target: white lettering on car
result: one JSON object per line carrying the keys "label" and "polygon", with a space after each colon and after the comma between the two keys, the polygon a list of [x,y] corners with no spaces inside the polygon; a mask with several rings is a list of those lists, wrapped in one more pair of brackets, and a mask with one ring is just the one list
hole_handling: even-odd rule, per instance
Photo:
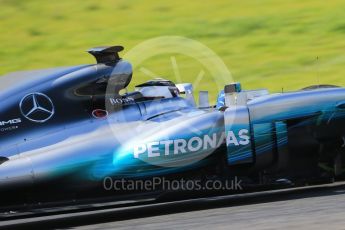
{"label": "white lettering on car", "polygon": [[12,119],[5,121],[0,121],[0,126],[4,126],[9,125],[17,124],[22,122],[20,118],[16,118],[18,119]]}
{"label": "white lettering on car", "polygon": [[241,129],[239,132],[239,136],[241,139],[239,142],[240,145],[248,145],[250,142],[249,131],[246,129]]}
{"label": "white lettering on car", "polygon": [[130,104],[135,102],[135,100],[133,98],[129,97],[125,98],[110,98],[109,100],[112,105],[126,104]]}
{"label": "white lettering on car", "polygon": [[226,143],[228,147],[231,146],[244,146],[250,144],[250,137],[248,129],[242,129],[237,132],[229,131],[225,134],[224,132],[220,133],[213,133],[212,135],[196,136],[186,140],[184,139],[166,140],[150,142],[146,143],[138,144],[133,147],[133,152],[134,158],[139,158],[139,156],[143,154],[147,156],[148,158],[159,157],[162,155],[168,156],[188,153],[201,151],[199,150],[215,149]]}

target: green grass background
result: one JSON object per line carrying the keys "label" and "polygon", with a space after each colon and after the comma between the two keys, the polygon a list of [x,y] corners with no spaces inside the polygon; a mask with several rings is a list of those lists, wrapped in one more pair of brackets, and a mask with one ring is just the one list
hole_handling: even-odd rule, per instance
{"label": "green grass background", "polygon": [[[345,85],[345,0],[326,1],[322,0],[241,0],[192,1],[178,0],[171,1],[137,0],[104,0],[100,1],[88,0],[61,0],[57,1],[37,0],[0,0],[0,75],[13,71],[90,63],[94,63],[94,59],[83,51],[89,48],[100,45],[122,44],[128,51],[137,44],[154,37],[166,35],[184,36],[201,42],[217,53],[231,71],[234,80],[242,82],[244,88],[268,88],[271,92],[294,90],[310,85],[322,83]],[[168,55],[145,60],[145,64],[153,73],[175,80]],[[177,55],[176,58],[183,81],[193,82],[201,67],[193,60]],[[207,74],[198,87],[199,90],[209,90],[213,95],[219,90],[211,86],[214,80]],[[134,84],[150,78],[137,70],[134,74]]]}

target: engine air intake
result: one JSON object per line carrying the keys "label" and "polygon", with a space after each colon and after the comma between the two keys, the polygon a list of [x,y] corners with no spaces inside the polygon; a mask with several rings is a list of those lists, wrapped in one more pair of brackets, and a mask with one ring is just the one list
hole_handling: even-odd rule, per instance
{"label": "engine air intake", "polygon": [[122,46],[105,46],[101,47],[98,47],[92,48],[87,51],[89,53],[95,57],[97,61],[97,63],[110,63],[119,61],[122,58],[120,58],[118,53],[122,51],[125,48]]}

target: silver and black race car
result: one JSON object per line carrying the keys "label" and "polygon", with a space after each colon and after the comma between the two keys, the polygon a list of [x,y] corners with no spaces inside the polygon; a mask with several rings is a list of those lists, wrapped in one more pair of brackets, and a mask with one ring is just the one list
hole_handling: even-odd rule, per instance
{"label": "silver and black race car", "polygon": [[[132,78],[132,65],[118,56],[122,46],[92,48],[89,52],[97,59],[97,64],[8,74],[0,78],[0,206],[37,202],[116,196],[116,194],[105,189],[105,182],[127,179],[140,180],[157,177],[198,179],[202,178],[227,180],[236,176],[244,178],[247,184],[270,184],[282,181],[293,183],[312,181],[316,179],[341,177],[344,171],[345,101],[345,88],[328,85],[314,86],[295,92],[271,94],[265,89],[253,90],[242,90],[240,83],[228,83],[219,94],[217,102],[209,103],[207,92],[200,92],[199,106],[194,100],[193,86],[188,83],[177,84],[160,78],[138,85],[132,93],[126,90]],[[121,194],[128,192],[116,191]]]}

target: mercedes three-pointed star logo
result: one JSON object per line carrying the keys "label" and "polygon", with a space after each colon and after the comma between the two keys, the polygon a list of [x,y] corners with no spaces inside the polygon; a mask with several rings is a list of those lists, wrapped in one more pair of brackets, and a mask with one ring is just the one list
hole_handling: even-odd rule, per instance
{"label": "mercedes three-pointed star logo", "polygon": [[37,93],[31,93],[24,96],[20,102],[20,103],[19,107],[22,114],[25,118],[33,122],[41,123],[45,122],[51,118],[54,114],[55,113],[54,108],[54,106],[51,100],[47,95],[41,93],[35,92]]}

